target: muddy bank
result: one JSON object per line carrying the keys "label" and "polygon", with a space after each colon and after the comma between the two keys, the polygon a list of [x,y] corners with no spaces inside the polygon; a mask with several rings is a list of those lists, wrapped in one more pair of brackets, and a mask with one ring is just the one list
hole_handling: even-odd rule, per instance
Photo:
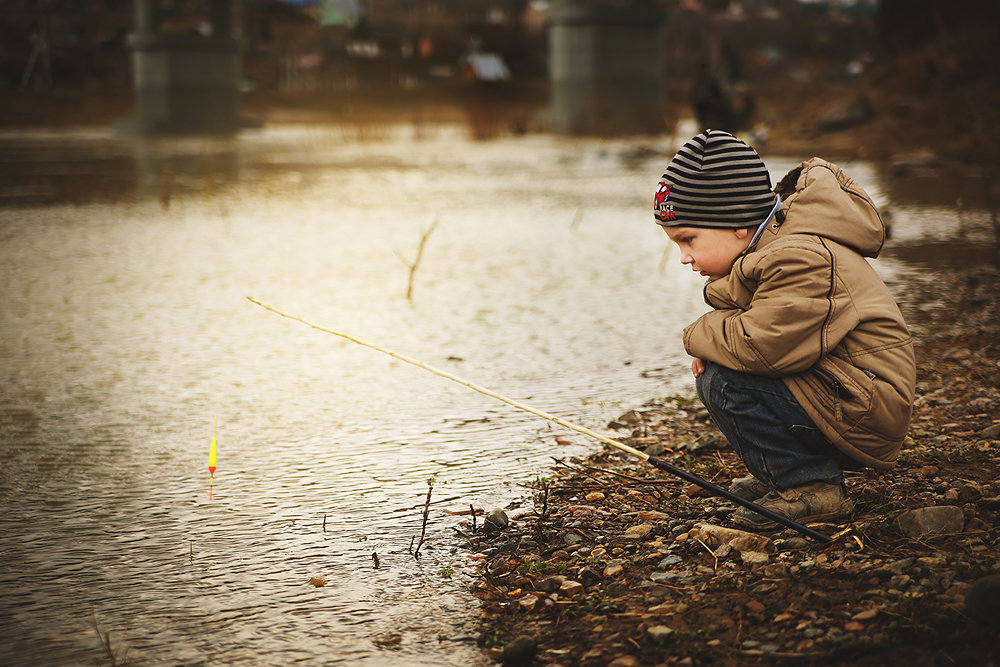
{"label": "muddy bank", "polygon": [[[895,470],[852,474],[847,483],[858,506],[850,520],[809,525],[834,538],[826,546],[789,530],[742,536],[727,533],[732,505],[608,447],[584,460],[561,461],[538,477],[524,506],[508,508],[512,525],[500,535],[472,535],[468,545],[480,574],[474,590],[482,602],[481,645],[494,659],[512,664],[539,664],[626,665],[769,664],[784,658],[799,664],[994,664],[999,656],[996,586],[1000,583],[1000,385],[1000,276],[995,268],[949,272],[908,287],[907,314],[917,339],[919,393],[910,437]],[[624,415],[615,426],[623,441],[722,486],[746,473],[695,399],[675,396],[651,402]]]}

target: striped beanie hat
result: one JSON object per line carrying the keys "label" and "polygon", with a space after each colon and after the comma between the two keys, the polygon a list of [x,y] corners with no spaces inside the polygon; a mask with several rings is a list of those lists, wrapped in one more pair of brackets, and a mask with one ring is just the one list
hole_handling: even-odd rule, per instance
{"label": "striped beanie hat", "polygon": [[665,227],[684,226],[707,228],[740,228],[758,226],[769,215],[776,201],[769,174],[762,160],[751,147],[727,132],[716,130],[706,130],[686,142],[668,164],[654,195],[654,218],[658,224]]}

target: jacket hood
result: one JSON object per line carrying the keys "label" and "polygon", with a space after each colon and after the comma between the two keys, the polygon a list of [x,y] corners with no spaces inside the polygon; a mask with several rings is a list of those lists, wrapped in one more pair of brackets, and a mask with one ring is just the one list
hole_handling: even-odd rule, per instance
{"label": "jacket hood", "polygon": [[775,191],[782,199],[781,207],[756,244],[761,248],[779,235],[796,234],[808,234],[821,236],[853,249],[864,257],[877,257],[884,245],[887,234],[886,226],[871,199],[861,186],[836,165],[819,158],[812,158],[788,172],[775,187]]}

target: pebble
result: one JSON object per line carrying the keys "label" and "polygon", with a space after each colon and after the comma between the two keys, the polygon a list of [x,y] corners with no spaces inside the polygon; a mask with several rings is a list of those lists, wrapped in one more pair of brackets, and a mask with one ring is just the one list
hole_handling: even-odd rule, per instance
{"label": "pebble", "polygon": [[1000,575],[988,575],[978,579],[970,585],[966,593],[965,602],[966,608],[971,616],[983,623],[1000,629]]}
{"label": "pebble", "polygon": [[638,659],[635,656],[629,655],[620,656],[608,663],[607,667],[636,667],[640,664]]}
{"label": "pebble", "polygon": [[903,535],[913,538],[918,538],[933,535],[961,533],[964,528],[964,515],[961,509],[952,505],[927,507],[909,511],[902,514],[896,519],[897,527]]}
{"label": "pebble", "polygon": [[675,630],[665,625],[653,625],[646,630],[651,640],[658,642],[666,639],[675,633]]}
{"label": "pebble", "polygon": [[657,569],[662,570],[667,570],[672,566],[679,563],[683,560],[680,556],[676,555],[669,555],[660,560],[657,566]]}
{"label": "pebble", "polygon": [[632,526],[626,529],[624,536],[627,539],[640,540],[646,537],[655,527],[651,524],[640,524],[638,525]]}
{"label": "pebble", "polygon": [[500,532],[508,527],[509,523],[509,518],[505,511],[498,508],[490,511],[485,517],[483,527],[485,532],[490,533]]}
{"label": "pebble", "polygon": [[537,643],[533,638],[523,635],[517,637],[504,646],[502,654],[502,664],[512,666],[523,665],[527,665],[533,662],[537,652]]}

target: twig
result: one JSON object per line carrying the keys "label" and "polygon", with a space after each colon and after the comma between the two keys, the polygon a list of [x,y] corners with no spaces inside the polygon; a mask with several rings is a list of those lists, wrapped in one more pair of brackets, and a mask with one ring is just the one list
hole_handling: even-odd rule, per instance
{"label": "twig", "polygon": [[429,513],[429,507],[433,486],[433,477],[428,480],[428,490],[424,507],[421,532],[420,537],[415,550],[412,552],[415,559],[419,559],[419,551],[424,542]]}
{"label": "twig", "polygon": [[440,220],[436,218],[433,223],[422,235],[419,243],[416,257],[412,263],[408,262],[398,253],[395,254],[409,267],[409,276],[406,296],[407,300],[412,300],[412,293],[415,274],[422,258],[426,243],[432,233]]}
{"label": "twig", "polygon": [[474,507],[470,502],[470,508],[472,520],[472,532],[473,536],[476,532],[477,528],[476,512]]}
{"label": "twig", "polygon": [[[106,656],[111,667],[123,667],[128,664],[127,659],[128,648],[126,648],[119,659],[117,652],[112,646],[110,638],[110,631],[102,632],[96,614],[94,610],[93,617],[94,628],[97,633]],[[121,643],[117,648],[121,650]]]}
{"label": "twig", "polygon": [[542,510],[535,525],[536,533],[536,541],[540,544],[542,543],[543,531],[543,525],[547,516],[547,506],[549,490],[549,485],[547,479],[543,485]]}

